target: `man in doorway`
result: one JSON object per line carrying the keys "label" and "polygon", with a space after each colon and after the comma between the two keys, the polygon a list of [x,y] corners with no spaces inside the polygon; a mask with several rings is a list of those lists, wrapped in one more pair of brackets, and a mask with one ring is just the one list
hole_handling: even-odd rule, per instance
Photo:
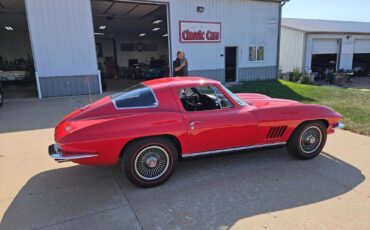
{"label": "man in doorway", "polygon": [[184,52],[180,51],[177,52],[177,57],[175,61],[173,63],[174,71],[174,75],[175,77],[188,76],[188,62],[185,56]]}

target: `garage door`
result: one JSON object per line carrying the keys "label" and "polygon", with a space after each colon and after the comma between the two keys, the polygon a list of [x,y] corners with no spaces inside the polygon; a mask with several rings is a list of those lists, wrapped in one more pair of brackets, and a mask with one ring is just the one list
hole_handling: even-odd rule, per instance
{"label": "garage door", "polygon": [[370,40],[368,39],[357,39],[356,41],[355,39],[354,53],[370,53]]}
{"label": "garage door", "polygon": [[313,50],[312,54],[336,54],[338,51],[338,40],[336,39],[314,39],[313,42]]}

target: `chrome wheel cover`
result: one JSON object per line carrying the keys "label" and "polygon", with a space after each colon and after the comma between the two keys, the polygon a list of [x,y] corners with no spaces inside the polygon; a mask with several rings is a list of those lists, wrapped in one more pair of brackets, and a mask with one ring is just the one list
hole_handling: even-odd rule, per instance
{"label": "chrome wheel cover", "polygon": [[134,166],[136,174],[141,178],[145,180],[155,180],[159,178],[164,175],[167,171],[169,166],[169,155],[167,151],[163,148],[159,146],[151,146],[145,148],[139,152],[136,157],[134,162]]}
{"label": "chrome wheel cover", "polygon": [[301,134],[299,142],[300,142],[300,147],[302,151],[306,154],[311,154],[318,150],[320,147],[322,142],[323,136],[323,134],[320,128],[316,126],[309,126]]}

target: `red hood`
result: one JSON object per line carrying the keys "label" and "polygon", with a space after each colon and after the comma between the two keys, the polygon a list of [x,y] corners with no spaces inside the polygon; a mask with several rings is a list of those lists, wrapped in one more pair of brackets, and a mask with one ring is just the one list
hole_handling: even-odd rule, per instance
{"label": "red hood", "polygon": [[276,107],[294,105],[301,104],[301,103],[296,101],[283,99],[271,98],[267,96],[261,94],[247,93],[242,93],[240,94],[236,94],[238,97],[250,105],[257,107]]}

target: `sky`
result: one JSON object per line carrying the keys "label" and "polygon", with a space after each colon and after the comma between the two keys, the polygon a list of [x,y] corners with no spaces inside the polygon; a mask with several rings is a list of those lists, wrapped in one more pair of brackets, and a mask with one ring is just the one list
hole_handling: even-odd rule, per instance
{"label": "sky", "polygon": [[357,21],[370,22],[370,0],[289,0],[283,8],[283,17],[288,18],[297,18],[320,19],[336,20],[349,21]]}

